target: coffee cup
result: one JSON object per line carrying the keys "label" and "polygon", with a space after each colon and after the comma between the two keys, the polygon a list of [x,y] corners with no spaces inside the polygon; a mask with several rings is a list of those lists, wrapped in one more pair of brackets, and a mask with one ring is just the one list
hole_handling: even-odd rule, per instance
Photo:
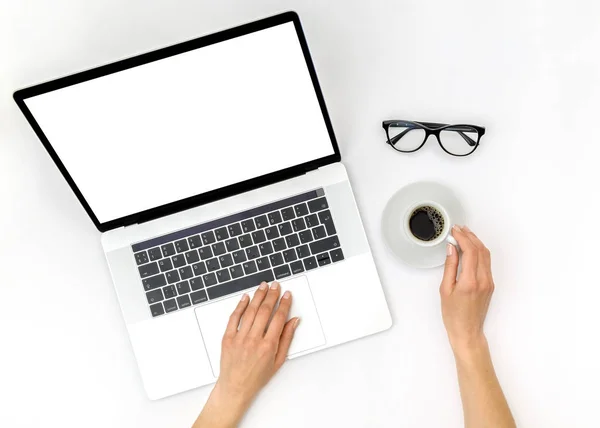
{"label": "coffee cup", "polygon": [[435,247],[442,244],[448,243],[454,245],[457,249],[459,247],[457,242],[451,233],[452,221],[446,209],[437,202],[425,200],[421,202],[413,204],[407,210],[403,221],[406,235],[410,241],[419,246],[424,247]]}

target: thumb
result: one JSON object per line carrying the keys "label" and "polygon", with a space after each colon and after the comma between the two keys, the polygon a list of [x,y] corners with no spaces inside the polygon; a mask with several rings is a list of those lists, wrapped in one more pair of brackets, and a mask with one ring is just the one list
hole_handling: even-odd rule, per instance
{"label": "thumb", "polygon": [[457,274],[459,262],[459,258],[458,251],[452,244],[447,244],[447,255],[445,263],[444,272],[442,282],[440,288],[440,292],[444,294],[450,294],[453,290],[456,283]]}

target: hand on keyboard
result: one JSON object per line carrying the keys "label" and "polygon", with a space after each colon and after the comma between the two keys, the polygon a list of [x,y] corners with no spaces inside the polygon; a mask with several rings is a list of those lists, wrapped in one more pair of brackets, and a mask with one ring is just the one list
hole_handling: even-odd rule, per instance
{"label": "hand on keyboard", "polygon": [[299,320],[295,317],[286,322],[291,307],[292,297],[288,290],[282,297],[278,308],[273,315],[273,311],[280,297],[280,286],[278,282],[273,282],[270,288],[264,281],[255,294],[251,302],[245,293],[231,316],[223,339],[219,378],[208,401],[193,428],[210,427],[235,427],[254,398],[278,370],[284,362]]}

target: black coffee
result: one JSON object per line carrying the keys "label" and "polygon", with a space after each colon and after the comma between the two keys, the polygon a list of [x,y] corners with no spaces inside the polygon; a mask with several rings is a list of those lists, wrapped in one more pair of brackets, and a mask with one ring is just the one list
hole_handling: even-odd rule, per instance
{"label": "black coffee", "polygon": [[434,240],[440,236],[444,229],[444,219],[442,214],[436,209],[430,206],[422,206],[413,211],[409,220],[409,227],[412,234],[418,239],[422,241],[430,241]]}

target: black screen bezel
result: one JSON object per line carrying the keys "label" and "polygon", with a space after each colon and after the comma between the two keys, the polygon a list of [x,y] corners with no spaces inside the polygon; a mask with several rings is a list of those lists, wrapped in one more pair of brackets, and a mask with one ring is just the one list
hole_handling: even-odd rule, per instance
{"label": "black screen bezel", "polygon": [[[300,175],[317,168],[340,161],[341,157],[330,119],[298,15],[290,11],[236,27],[122,60],[16,91],[13,98],[49,154],[99,231],[104,232],[112,229],[152,220],[200,205],[252,190]],[[227,186],[116,219],[101,223],[94,213],[24,102],[28,98],[132,68],[186,52],[293,21],[329,135],[334,154]]]}

